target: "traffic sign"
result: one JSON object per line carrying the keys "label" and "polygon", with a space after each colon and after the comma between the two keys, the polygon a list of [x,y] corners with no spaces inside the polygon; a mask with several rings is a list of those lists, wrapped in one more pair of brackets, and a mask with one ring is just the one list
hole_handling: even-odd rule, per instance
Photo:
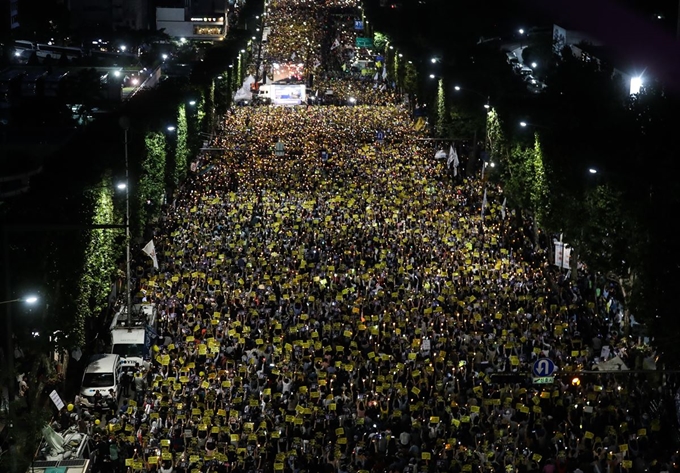
{"label": "traffic sign", "polygon": [[534,362],[532,369],[533,377],[547,377],[552,375],[556,371],[556,367],[553,361],[547,358],[540,358]]}
{"label": "traffic sign", "polygon": [[534,377],[533,379],[533,383],[536,384],[553,384],[554,382],[554,377],[552,376],[548,376],[546,377]]}
{"label": "traffic sign", "polygon": [[356,39],[355,37],[355,46],[358,48],[363,48],[372,49],[373,47],[373,42],[372,38],[361,37],[357,37]]}

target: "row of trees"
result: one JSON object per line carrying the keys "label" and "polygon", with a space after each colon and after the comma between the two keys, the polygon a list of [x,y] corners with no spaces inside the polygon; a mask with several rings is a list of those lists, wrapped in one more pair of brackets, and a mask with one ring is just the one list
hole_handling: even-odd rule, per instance
{"label": "row of trees", "polygon": [[[171,200],[188,174],[189,164],[215,126],[217,115],[225,112],[229,104],[231,78],[242,80],[246,63],[245,55],[237,62],[238,77],[228,66],[246,44],[251,32],[235,28],[227,40],[206,51],[205,59],[195,64],[190,82],[168,79],[152,90],[145,91],[124,105],[119,114],[100,117],[84,129],[75,140],[45,164],[43,173],[31,179],[31,193],[0,208],[3,229],[7,230],[8,248],[2,261],[4,286],[9,288],[7,300],[37,290],[41,296],[40,304],[31,309],[20,305],[14,308],[14,343],[25,352],[16,369],[29,382],[29,395],[13,409],[12,434],[17,451],[0,459],[0,471],[10,460],[24,472],[49,411],[43,409],[50,387],[60,388],[65,371],[62,365],[52,363],[51,355],[80,350],[84,361],[101,347],[101,336],[105,335],[116,294],[124,290],[125,268],[125,198],[114,190],[125,177],[124,134],[119,125],[120,115],[128,118],[129,179],[133,257],[145,257],[135,250],[148,241],[147,231],[157,220],[164,204]],[[253,17],[261,12],[261,1],[247,11]],[[3,372],[3,382],[13,382],[14,373]],[[120,228],[95,228],[114,225]]]}
{"label": "row of trees", "polygon": [[[14,344],[24,352],[16,367],[17,373],[23,373],[29,385],[29,396],[14,406],[14,426],[28,426],[13,433],[19,447],[20,463],[29,459],[42,418],[36,423],[46,390],[59,389],[65,373],[60,361],[56,365],[50,361],[51,355],[80,350],[85,360],[100,347],[100,340],[110,322],[111,308],[115,295],[124,289],[125,273],[125,197],[116,191],[116,185],[124,180],[124,138],[116,116],[98,119],[55,158],[46,164],[43,173],[32,179],[32,192],[3,207],[3,228],[7,233],[9,260],[3,259],[4,278],[11,289],[7,299],[38,291],[41,301],[33,307],[18,305],[14,307]],[[158,217],[164,202],[173,195],[187,175],[190,160],[196,155],[201,144],[201,130],[209,129],[203,96],[209,93],[209,88],[182,87],[167,81],[159,89],[147,92],[138,104],[131,103],[124,112],[130,119],[129,140],[130,186],[133,249],[144,241],[145,231]],[[146,107],[152,105],[155,119],[148,120]],[[96,228],[117,225],[121,228]]]}
{"label": "row of trees", "polygon": [[[431,131],[436,136],[472,142],[475,137],[495,166],[488,177],[502,186],[511,206],[534,219],[536,235],[541,232],[551,237],[561,234],[574,251],[572,276],[576,276],[575,261],[583,262],[592,274],[600,274],[600,281],[617,281],[626,306],[625,319],[634,314],[637,321],[645,323],[664,353],[666,362],[675,363],[680,350],[669,335],[680,323],[676,317],[673,296],[676,281],[680,279],[680,257],[676,254],[667,222],[680,202],[680,184],[675,176],[679,165],[676,156],[680,148],[673,126],[677,100],[670,89],[646,77],[646,86],[641,93],[631,96],[622,77],[606,64],[582,61],[566,49],[560,54],[542,58],[545,68],[542,73],[548,88],[540,95],[529,94],[519,78],[514,77],[501,52],[484,45],[471,47],[468,53],[476,59],[469,69],[440,67],[437,71],[429,61],[409,62],[406,49],[390,48],[391,42],[378,33],[375,38],[386,58],[388,74],[398,87],[428,103]],[[476,79],[485,68],[505,81]],[[547,38],[539,39],[531,50],[545,52]],[[484,96],[491,96],[488,114],[483,110]]]}

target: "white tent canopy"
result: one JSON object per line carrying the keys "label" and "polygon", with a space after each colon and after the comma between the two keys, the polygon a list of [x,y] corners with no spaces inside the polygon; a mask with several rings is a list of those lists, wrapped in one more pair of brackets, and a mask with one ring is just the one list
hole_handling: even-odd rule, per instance
{"label": "white tent canopy", "polygon": [[620,357],[617,356],[609,360],[598,363],[594,368],[595,369],[601,371],[625,371],[629,370],[629,369]]}
{"label": "white tent canopy", "polygon": [[255,82],[255,78],[251,75],[248,75],[245,79],[241,88],[235,92],[233,100],[236,102],[243,100],[251,100],[252,96],[251,85]]}

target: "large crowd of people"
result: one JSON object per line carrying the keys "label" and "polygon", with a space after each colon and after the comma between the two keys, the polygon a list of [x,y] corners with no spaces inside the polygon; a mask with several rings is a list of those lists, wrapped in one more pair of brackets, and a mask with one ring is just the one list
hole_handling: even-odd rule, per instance
{"label": "large crowd of people", "polygon": [[[139,285],[144,301],[157,304],[160,314],[150,367],[139,367],[131,383],[131,393],[104,412],[76,401],[58,421],[66,425],[75,423],[98,439],[98,471],[219,472],[381,472],[596,473],[668,471],[675,460],[661,436],[670,420],[660,401],[669,388],[665,377],[611,371],[606,363],[614,359],[621,370],[646,366],[654,357],[644,338],[627,336],[615,284],[583,275],[576,280],[549,264],[549,243],[534,233],[532,224],[506,205],[501,188],[452,168],[451,160],[434,160],[436,147],[415,130],[412,118],[388,90],[341,82],[375,98],[354,106],[237,107],[227,112],[214,145],[224,152],[203,156],[154,231],[160,269],[148,268]],[[540,358],[550,358],[559,368],[551,384],[532,384],[532,365]],[[288,54],[289,49],[273,33],[269,43],[278,56]],[[294,11],[291,1],[271,0],[270,21],[282,6]]]}

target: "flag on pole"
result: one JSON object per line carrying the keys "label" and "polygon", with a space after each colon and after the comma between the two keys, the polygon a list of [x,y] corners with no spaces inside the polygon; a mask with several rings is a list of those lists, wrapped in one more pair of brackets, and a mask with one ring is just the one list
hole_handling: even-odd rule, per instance
{"label": "flag on pole", "polygon": [[487,204],[487,192],[485,188],[484,192],[482,206],[482,211],[481,213],[483,219],[485,211]]}
{"label": "flag on pole", "polygon": [[340,46],[340,43],[338,38],[336,38],[331,47],[331,50],[335,49]]}
{"label": "flag on pole", "polygon": [[434,158],[437,159],[443,159],[447,158],[447,153],[443,150],[438,150],[435,154]]}
{"label": "flag on pole", "polygon": [[502,204],[501,211],[502,218],[505,219],[506,217],[506,210],[507,198],[504,198],[504,200]]}
{"label": "flag on pole", "polygon": [[459,162],[458,156],[456,150],[451,144],[450,148],[447,162],[447,166],[450,170],[452,164],[453,165],[454,171],[454,177],[456,177],[458,172],[457,170],[460,163]]}
{"label": "flag on pole", "polygon": [[153,240],[151,240],[142,250],[144,253],[152,259],[154,269],[159,269],[157,257],[155,247]]}

